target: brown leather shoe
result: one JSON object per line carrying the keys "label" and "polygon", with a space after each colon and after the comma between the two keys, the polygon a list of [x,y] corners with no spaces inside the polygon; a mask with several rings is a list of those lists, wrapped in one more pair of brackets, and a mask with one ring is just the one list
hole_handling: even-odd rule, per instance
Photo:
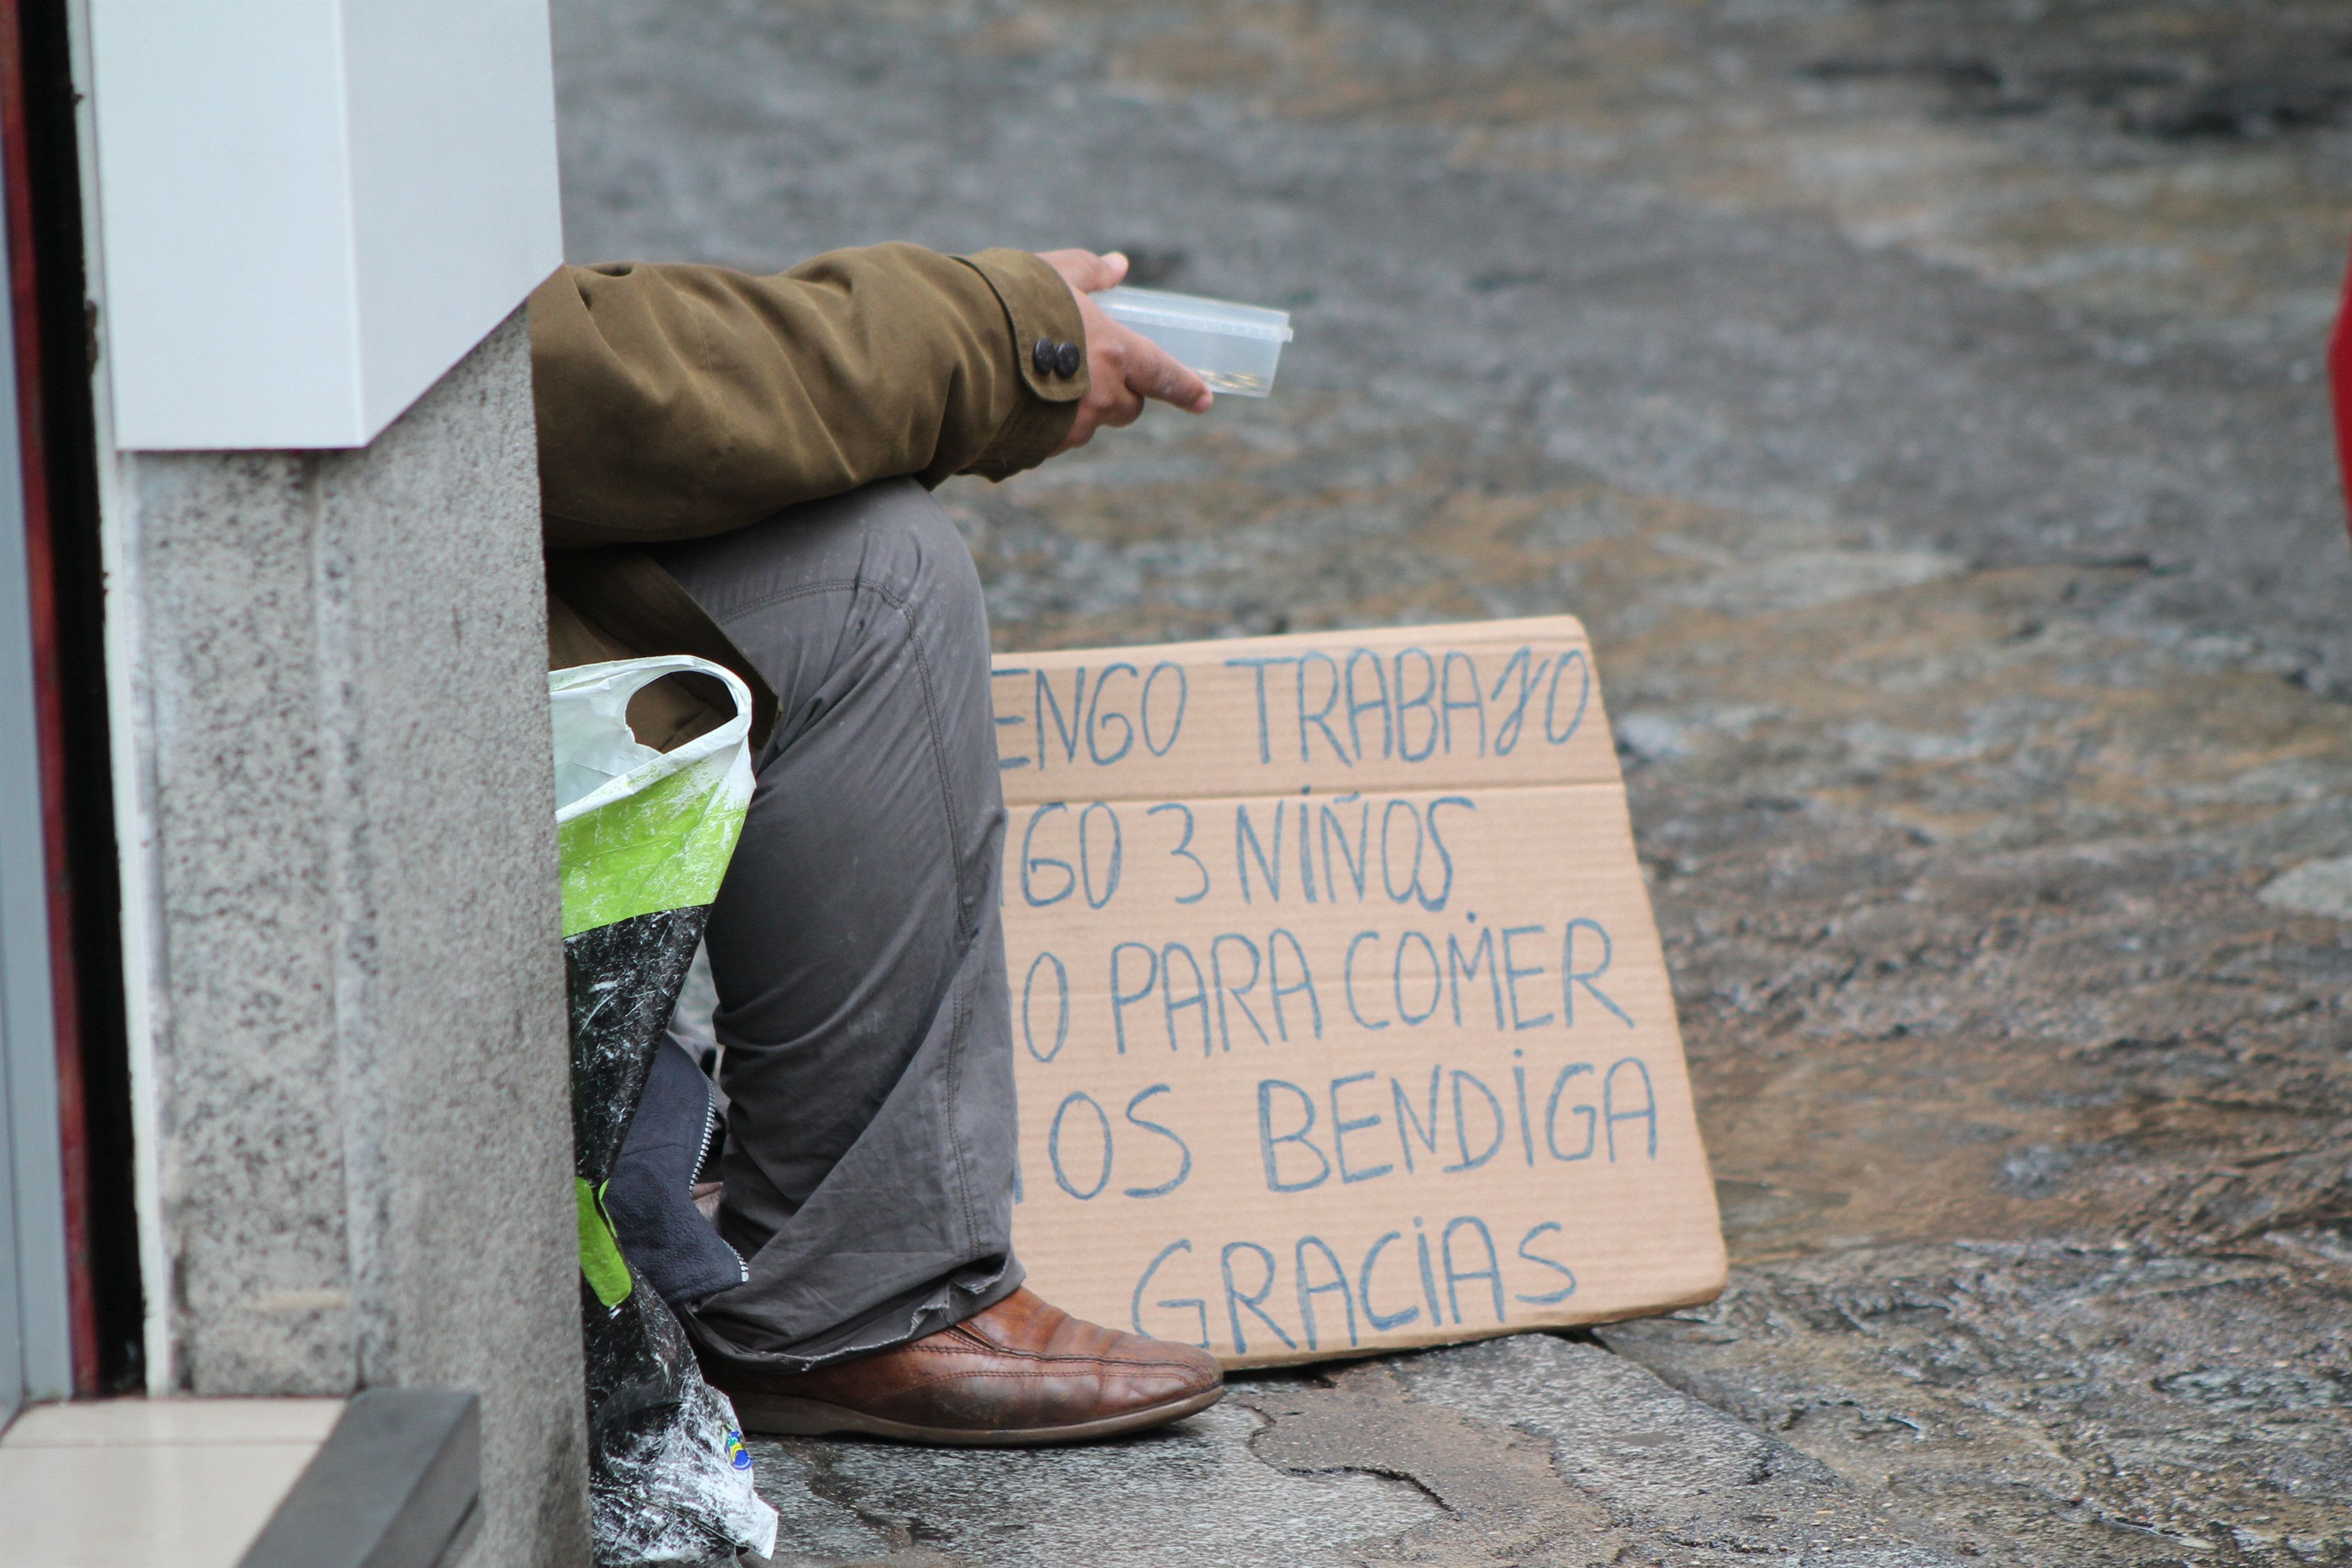
{"label": "brown leather shoe", "polygon": [[700,1333],[693,1337],[707,1381],[729,1396],[746,1431],[785,1436],[853,1434],[947,1446],[1021,1446],[1087,1441],[1152,1427],[1202,1410],[1223,1396],[1223,1379],[1214,1359],[1198,1349],[1105,1329],[1076,1319],[1024,1289],[961,1323],[903,1345],[801,1374],[776,1373],[714,1350]]}

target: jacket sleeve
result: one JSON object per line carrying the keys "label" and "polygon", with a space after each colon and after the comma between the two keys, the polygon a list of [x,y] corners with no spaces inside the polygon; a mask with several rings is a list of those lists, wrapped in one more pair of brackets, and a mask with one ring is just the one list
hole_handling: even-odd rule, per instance
{"label": "jacket sleeve", "polygon": [[1084,341],[1076,303],[1057,273],[1034,255],[1006,249],[956,258],[905,244],[830,252],[782,275],[763,277],[703,266],[628,264],[562,269],[531,295],[530,312],[542,500],[550,545],[575,547],[684,538],[744,527],[789,505],[835,495],[882,478],[912,475],[929,486],[962,471],[1000,478],[1041,462],[1069,431],[1087,372],[1062,378],[1035,363],[1034,342]]}

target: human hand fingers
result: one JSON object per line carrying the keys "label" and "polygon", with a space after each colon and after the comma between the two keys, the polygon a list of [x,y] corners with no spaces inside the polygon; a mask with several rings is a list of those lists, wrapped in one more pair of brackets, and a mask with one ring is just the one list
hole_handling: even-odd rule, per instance
{"label": "human hand fingers", "polygon": [[1202,381],[1155,343],[1107,317],[1090,296],[1097,289],[1115,286],[1128,272],[1127,257],[1116,253],[1100,256],[1079,249],[1040,253],[1070,287],[1079,309],[1088,363],[1088,389],[1056,454],[1085,445],[1098,428],[1129,426],[1140,416],[1146,399],[1159,400],[1196,413],[1210,408],[1214,399]]}
{"label": "human hand fingers", "polygon": [[1127,257],[1117,251],[1104,256],[1081,249],[1069,248],[1038,254],[1081,297],[1119,285],[1130,266]]}
{"label": "human hand fingers", "polygon": [[1211,391],[1197,373],[1181,364],[1159,344],[1106,318],[1102,319],[1123,337],[1125,350],[1124,363],[1126,386],[1140,397],[1160,401],[1194,413],[1203,413],[1214,402]]}
{"label": "human hand fingers", "polygon": [[1056,450],[1057,454],[1086,444],[1099,427],[1122,428],[1134,423],[1143,410],[1144,399],[1126,385],[1123,371],[1124,350],[1118,345],[1108,345],[1098,352],[1089,344],[1090,385],[1078,405],[1071,427]]}
{"label": "human hand fingers", "polygon": [[1118,428],[1132,423],[1141,411],[1141,399],[1126,385],[1127,335],[1095,306],[1091,297],[1072,286],[1079,310],[1088,367],[1088,387],[1079,402],[1070,429],[1056,450],[1056,454],[1085,445],[1097,429],[1107,424]]}
{"label": "human hand fingers", "polygon": [[1107,344],[1099,356],[1090,353],[1091,367],[1099,378],[1090,389],[1090,399],[1098,404],[1098,423],[1121,428],[1132,424],[1143,413],[1145,394],[1134,385],[1133,364],[1136,357],[1130,341],[1116,341]]}
{"label": "human hand fingers", "polygon": [[[1204,412],[1213,401],[1207,387],[1195,373],[1180,364],[1156,343],[1109,319],[1090,297],[1093,293],[1118,285],[1129,269],[1129,258],[1117,251],[1101,256],[1072,248],[1042,254],[1076,294],[1092,361],[1094,346],[1111,342],[1124,347],[1124,384],[1141,397],[1162,401],[1194,413]],[[1131,423],[1133,415],[1116,423]]]}

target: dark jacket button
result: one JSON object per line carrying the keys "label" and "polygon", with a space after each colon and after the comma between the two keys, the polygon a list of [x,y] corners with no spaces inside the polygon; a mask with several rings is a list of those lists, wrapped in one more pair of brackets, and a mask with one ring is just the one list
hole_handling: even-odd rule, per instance
{"label": "dark jacket button", "polygon": [[1033,350],[1033,363],[1038,374],[1045,376],[1052,376],[1057,373],[1060,346],[1049,338],[1040,338],[1034,344]]}
{"label": "dark jacket button", "polygon": [[1064,378],[1075,377],[1084,366],[1085,355],[1082,346],[1076,341],[1065,341],[1059,344],[1055,353],[1055,371]]}

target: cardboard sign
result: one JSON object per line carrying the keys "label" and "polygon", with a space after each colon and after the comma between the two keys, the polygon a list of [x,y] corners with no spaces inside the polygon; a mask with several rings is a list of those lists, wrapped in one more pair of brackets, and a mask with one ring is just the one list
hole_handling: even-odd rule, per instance
{"label": "cardboard sign", "polygon": [[1230,1367],[1297,1362],[1635,1315],[1713,1298],[1726,1281],[1726,1258],[1661,950],[1632,842],[1624,794],[1584,632],[1566,618],[1008,656],[992,672],[1001,764],[1009,812],[1004,908],[1022,1124],[1015,1241],[1035,1290],[1081,1317],[1211,1349]]}

